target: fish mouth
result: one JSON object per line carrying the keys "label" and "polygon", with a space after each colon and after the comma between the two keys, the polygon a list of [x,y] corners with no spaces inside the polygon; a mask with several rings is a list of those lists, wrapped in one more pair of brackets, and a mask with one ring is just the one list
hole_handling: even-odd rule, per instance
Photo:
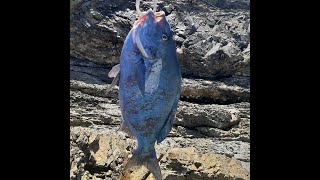
{"label": "fish mouth", "polygon": [[160,12],[155,12],[154,15],[154,19],[157,23],[162,20],[165,16],[165,12],[163,11],[158,11]]}
{"label": "fish mouth", "polygon": [[153,18],[153,21],[158,23],[159,22],[165,17],[165,12],[163,11],[161,11],[153,13],[154,12],[150,9],[146,12],[142,12],[141,15],[138,20],[134,23],[134,27],[138,25],[141,27],[142,27],[148,18]]}

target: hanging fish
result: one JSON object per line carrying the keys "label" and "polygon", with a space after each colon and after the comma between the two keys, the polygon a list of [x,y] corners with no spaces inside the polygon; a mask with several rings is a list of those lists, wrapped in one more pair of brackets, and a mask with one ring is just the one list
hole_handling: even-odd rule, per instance
{"label": "hanging fish", "polygon": [[175,117],[181,89],[181,77],[180,66],[176,54],[176,46],[173,33],[163,11],[156,12],[156,7],[157,1],[153,0],[154,8],[150,9],[146,12],[140,12],[139,7],[140,1],[136,0],[136,7],[137,11],[140,15],[139,19],[134,23],[133,27],[128,34],[123,46],[120,58],[120,65],[116,65],[109,73],[109,77],[114,77],[111,88],[119,81],[119,96],[121,112],[121,130],[129,134],[137,139],[137,148],[125,166],[124,171],[133,166],[137,166],[144,165],[154,176],[157,180],[161,180],[161,171],[156,157],[155,142],[159,143],[163,141],[172,128],[172,124]]}

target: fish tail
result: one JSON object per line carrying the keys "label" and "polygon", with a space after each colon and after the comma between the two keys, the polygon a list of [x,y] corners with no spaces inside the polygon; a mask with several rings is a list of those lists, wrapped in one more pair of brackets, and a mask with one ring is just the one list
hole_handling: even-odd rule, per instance
{"label": "fish tail", "polygon": [[144,166],[152,173],[156,180],[162,180],[161,170],[157,159],[156,157],[156,153],[154,147],[151,149],[150,149],[146,152],[138,148],[133,154],[131,158],[130,158],[125,166],[124,171],[125,171],[135,166],[139,166],[143,165]]}

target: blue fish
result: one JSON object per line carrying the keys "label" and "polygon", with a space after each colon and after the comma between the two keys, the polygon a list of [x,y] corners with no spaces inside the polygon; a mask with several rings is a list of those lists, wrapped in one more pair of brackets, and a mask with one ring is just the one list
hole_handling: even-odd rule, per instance
{"label": "blue fish", "polygon": [[181,77],[180,66],[176,54],[176,46],[173,33],[163,11],[154,12],[150,9],[140,16],[127,36],[123,46],[120,58],[120,65],[116,65],[109,73],[109,77],[114,77],[113,87],[115,85],[115,81],[119,80],[119,96],[121,112],[121,130],[129,134],[137,139],[137,147],[132,156],[128,161],[124,169],[126,170],[133,166],[137,166],[144,165],[154,176],[157,180],[161,180],[161,171],[156,157],[155,142],[160,143],[164,140],[171,129],[176,112],[181,90]]}

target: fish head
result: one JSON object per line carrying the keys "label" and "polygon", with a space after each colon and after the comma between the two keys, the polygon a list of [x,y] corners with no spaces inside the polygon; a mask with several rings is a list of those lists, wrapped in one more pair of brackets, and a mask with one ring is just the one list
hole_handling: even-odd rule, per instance
{"label": "fish head", "polygon": [[143,58],[146,59],[153,60],[158,59],[163,57],[164,53],[168,52],[167,50],[170,48],[175,50],[175,42],[173,38],[173,33],[169,24],[166,19],[164,11],[156,12],[154,13],[150,8],[148,11],[143,13],[135,23],[133,29],[132,37],[135,45],[138,50]]}

